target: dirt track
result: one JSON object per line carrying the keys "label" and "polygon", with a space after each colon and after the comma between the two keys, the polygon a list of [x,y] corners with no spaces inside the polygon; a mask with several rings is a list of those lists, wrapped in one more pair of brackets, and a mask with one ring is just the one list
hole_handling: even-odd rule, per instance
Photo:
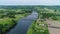
{"label": "dirt track", "polygon": [[60,22],[56,21],[52,21],[48,20],[46,21],[48,25],[48,27],[50,34],[60,34]]}

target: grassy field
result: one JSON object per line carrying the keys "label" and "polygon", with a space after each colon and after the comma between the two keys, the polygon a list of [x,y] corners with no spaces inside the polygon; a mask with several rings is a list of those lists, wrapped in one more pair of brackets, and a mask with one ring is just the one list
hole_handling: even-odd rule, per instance
{"label": "grassy field", "polygon": [[29,28],[27,34],[49,34],[48,27],[47,23],[43,21],[39,21],[41,20],[39,19],[33,23],[32,24]]}

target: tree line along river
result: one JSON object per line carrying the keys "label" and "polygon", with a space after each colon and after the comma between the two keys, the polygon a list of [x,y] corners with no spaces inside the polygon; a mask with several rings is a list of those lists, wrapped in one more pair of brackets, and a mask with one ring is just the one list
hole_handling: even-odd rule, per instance
{"label": "tree line along river", "polygon": [[27,34],[28,29],[29,27],[33,22],[34,21],[38,18],[38,13],[36,11],[32,11],[32,13],[26,17],[23,18],[19,20],[17,25],[12,29],[8,32],[5,34]]}

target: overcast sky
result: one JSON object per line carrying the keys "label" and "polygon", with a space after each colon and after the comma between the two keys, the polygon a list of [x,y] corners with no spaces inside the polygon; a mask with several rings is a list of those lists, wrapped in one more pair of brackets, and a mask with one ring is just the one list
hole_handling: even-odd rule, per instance
{"label": "overcast sky", "polygon": [[60,0],[0,0],[0,5],[60,5]]}

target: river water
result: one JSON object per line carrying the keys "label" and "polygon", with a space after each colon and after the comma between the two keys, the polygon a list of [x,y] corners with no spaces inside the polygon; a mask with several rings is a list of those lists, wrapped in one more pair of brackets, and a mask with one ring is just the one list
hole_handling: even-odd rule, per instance
{"label": "river water", "polygon": [[5,34],[27,34],[28,29],[29,27],[33,22],[35,20],[38,18],[38,13],[34,11],[33,10],[32,14],[28,15],[28,16],[23,18],[19,20],[17,26],[16,24],[15,28],[11,29],[8,33]]}

